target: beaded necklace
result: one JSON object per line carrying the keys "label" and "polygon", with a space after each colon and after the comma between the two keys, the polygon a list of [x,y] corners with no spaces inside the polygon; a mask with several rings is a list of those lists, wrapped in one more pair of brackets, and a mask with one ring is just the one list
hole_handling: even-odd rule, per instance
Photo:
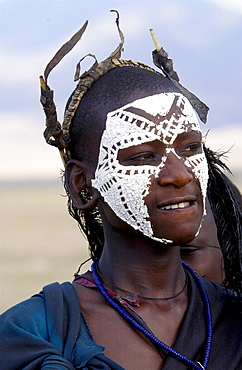
{"label": "beaded necklace", "polygon": [[150,332],[125,311],[120,304],[110,297],[106,289],[103,285],[97,271],[97,267],[98,262],[96,260],[91,266],[94,279],[98,289],[103,296],[110,305],[113,308],[127,321],[138,330],[151,340],[154,344],[162,349],[181,362],[191,367],[195,370],[205,370],[207,366],[210,354],[212,341],[212,320],[211,309],[209,299],[207,294],[198,275],[196,273],[190,266],[183,262],[182,263],[185,268],[191,273],[196,283],[202,297],[202,300],[205,308],[206,344],[204,355],[204,359],[202,363],[198,362],[196,363],[185,356],[174,350],[174,349],[158,339],[154,334]]}

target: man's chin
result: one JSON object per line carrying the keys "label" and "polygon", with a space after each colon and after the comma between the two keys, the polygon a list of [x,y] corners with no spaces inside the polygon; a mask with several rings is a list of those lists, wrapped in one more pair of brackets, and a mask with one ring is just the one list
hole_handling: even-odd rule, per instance
{"label": "man's chin", "polygon": [[189,235],[188,235],[173,237],[173,239],[172,239],[168,237],[164,238],[165,237],[155,236],[151,238],[163,244],[165,244],[169,246],[178,246],[192,242],[196,236],[196,235],[197,234],[193,233]]}

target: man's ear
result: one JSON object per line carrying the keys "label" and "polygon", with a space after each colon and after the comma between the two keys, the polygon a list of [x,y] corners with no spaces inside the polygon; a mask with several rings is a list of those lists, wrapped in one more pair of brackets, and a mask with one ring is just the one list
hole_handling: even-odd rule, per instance
{"label": "man's ear", "polygon": [[[69,193],[70,193],[73,202],[76,207],[77,208],[83,211],[89,211],[93,209],[97,206],[99,198],[99,191],[92,187],[91,180],[94,176],[94,171],[93,167],[83,162],[73,159],[72,159],[66,164],[65,175],[65,183]],[[80,196],[80,192],[85,189],[89,189],[89,193],[91,194],[91,199],[87,203],[83,203],[83,201]]]}

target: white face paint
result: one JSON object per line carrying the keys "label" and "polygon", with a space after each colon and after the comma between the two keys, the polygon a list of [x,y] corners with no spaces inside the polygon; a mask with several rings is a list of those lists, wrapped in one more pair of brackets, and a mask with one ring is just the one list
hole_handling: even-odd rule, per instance
{"label": "white face paint", "polygon": [[[118,217],[137,230],[141,231],[144,235],[167,244],[173,241],[169,240],[156,238],[153,233],[151,222],[148,219],[149,216],[147,207],[144,200],[149,193],[149,188],[152,176],[157,177],[164,166],[167,158],[168,153],[172,151],[178,158],[181,158],[185,165],[191,168],[195,176],[200,182],[204,203],[205,203],[206,190],[208,177],[207,161],[203,152],[186,158],[185,160],[178,156],[173,147],[171,147],[178,135],[191,130],[201,132],[197,117],[190,103],[182,94],[176,93],[162,93],[139,99],[116,110],[108,113],[106,123],[106,128],[103,133],[100,148],[98,164],[95,174],[95,178],[92,182],[93,187],[99,190],[101,195]],[[147,165],[133,166],[124,166],[119,163],[118,158],[118,153],[120,149],[127,148],[156,140],[163,142],[166,146],[165,154],[158,166]],[[129,108],[137,108],[154,117],[155,124],[153,121],[128,111]]]}

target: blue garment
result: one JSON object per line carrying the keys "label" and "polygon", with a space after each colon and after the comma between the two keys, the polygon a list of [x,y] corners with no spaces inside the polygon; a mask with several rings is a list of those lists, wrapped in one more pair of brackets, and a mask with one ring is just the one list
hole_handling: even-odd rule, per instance
{"label": "blue garment", "polygon": [[[13,307],[0,316],[0,370],[32,370],[36,369],[53,370],[73,370],[77,369],[88,370],[125,370],[103,354],[104,347],[98,345],[94,342],[84,317],[80,310],[79,299],[72,283],[54,284],[46,285],[41,293]],[[240,304],[233,302],[226,290],[217,285],[203,279],[203,283],[210,299],[212,310],[214,334],[212,350],[207,370],[237,370],[242,369],[242,322],[240,314],[241,309]],[[189,305],[177,340],[173,348],[195,361],[201,361],[203,355],[205,335],[204,322],[204,313],[200,295],[194,282],[189,274],[188,284],[189,294]],[[187,370],[187,366],[168,356],[162,370]]]}
{"label": "blue garment", "polygon": [[[68,283],[59,284],[54,283],[44,287],[42,292],[23,302],[13,307],[1,315],[0,326],[0,370],[12,370],[16,369],[27,370],[41,369],[48,370],[52,370],[97,369],[114,369],[120,370],[124,369],[104,356],[103,351],[104,348],[98,345],[93,341],[83,315],[80,312],[80,305],[78,297],[72,284]],[[88,368],[85,365],[89,362]]]}

